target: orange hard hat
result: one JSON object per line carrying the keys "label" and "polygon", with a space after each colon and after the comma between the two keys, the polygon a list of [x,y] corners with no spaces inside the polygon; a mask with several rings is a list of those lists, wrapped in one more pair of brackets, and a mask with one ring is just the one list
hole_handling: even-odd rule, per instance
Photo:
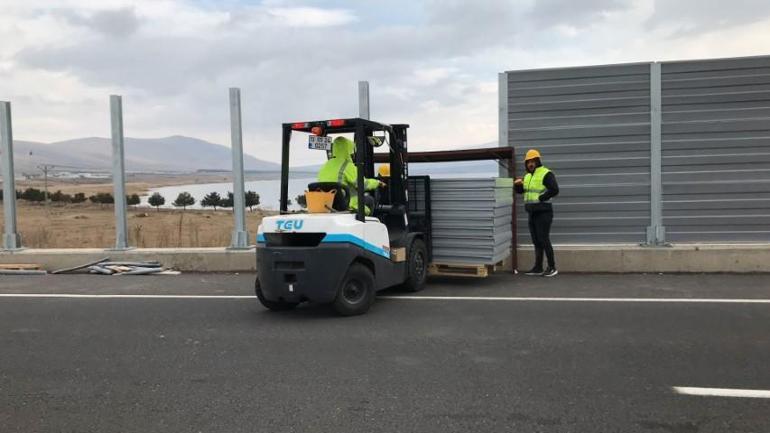
{"label": "orange hard hat", "polygon": [[535,149],[531,149],[527,151],[525,158],[525,162],[536,158],[541,158],[541,157],[540,153],[536,150]]}
{"label": "orange hard hat", "polygon": [[390,165],[386,164],[382,165],[380,165],[378,169],[378,175],[381,177],[390,177]]}

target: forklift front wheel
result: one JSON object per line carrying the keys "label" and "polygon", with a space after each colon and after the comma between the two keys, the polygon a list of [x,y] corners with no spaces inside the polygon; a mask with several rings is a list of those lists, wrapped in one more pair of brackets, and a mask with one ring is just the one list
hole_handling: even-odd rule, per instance
{"label": "forklift front wheel", "polygon": [[292,309],[296,307],[299,303],[280,301],[272,301],[265,298],[260,285],[258,277],[255,282],[255,292],[258,299],[261,304],[266,308],[272,311],[287,311]]}
{"label": "forklift front wheel", "polygon": [[360,263],[353,263],[349,268],[338,289],[337,295],[332,305],[335,311],[339,314],[345,316],[350,316],[363,314],[367,312],[375,298],[375,280],[372,271],[367,267]]}
{"label": "forklift front wheel", "polygon": [[428,257],[426,245],[423,240],[416,238],[412,242],[408,251],[407,272],[407,278],[401,287],[405,290],[411,292],[417,292],[423,289],[427,278],[428,268]]}

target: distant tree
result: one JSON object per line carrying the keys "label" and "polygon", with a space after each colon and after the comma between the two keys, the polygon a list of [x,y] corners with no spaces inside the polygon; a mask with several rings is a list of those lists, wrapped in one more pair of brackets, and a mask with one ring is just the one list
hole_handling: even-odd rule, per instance
{"label": "distant tree", "polygon": [[160,193],[156,192],[149,197],[148,202],[150,205],[156,207],[156,211],[159,211],[159,207],[165,204],[165,199]]}
{"label": "distant tree", "polygon": [[24,200],[36,202],[41,202],[45,200],[45,193],[38,189],[30,187],[26,189],[21,193],[20,198]]}
{"label": "distant tree", "polygon": [[127,195],[126,200],[127,204],[133,206],[139,205],[141,202],[141,200],[138,194],[132,194],[128,196]]}
{"label": "distant tree", "polygon": [[57,191],[50,195],[49,197],[52,202],[60,202],[67,203],[72,202],[72,197],[71,195],[62,193],[61,190],[57,190]]}
{"label": "distant tree", "polygon": [[291,199],[287,199],[287,206],[291,206],[293,204]]}
{"label": "distant tree", "polygon": [[213,207],[216,212],[217,205],[219,206],[222,199],[220,195],[216,192],[211,192],[204,197],[201,201],[201,206],[206,207]]}
{"label": "distant tree", "polygon": [[82,193],[77,193],[72,196],[71,201],[73,203],[80,203],[85,202],[87,198],[86,198],[84,193],[80,192]]}
{"label": "distant tree", "polygon": [[194,205],[196,201],[191,195],[190,193],[185,191],[179,193],[176,199],[172,204],[173,206],[178,207],[183,207],[183,210],[186,210],[186,207]]}
{"label": "distant tree", "polygon": [[260,195],[253,191],[249,191],[245,193],[245,206],[249,207],[249,211],[253,211],[253,206],[258,206],[260,203]]}
{"label": "distant tree", "polygon": [[234,205],[234,195],[231,191],[227,193],[227,198],[222,198],[219,204],[221,206],[219,207],[228,208],[232,208]]}
{"label": "distant tree", "polygon": [[101,192],[96,194],[89,197],[89,199],[92,203],[99,204],[114,204],[114,196],[110,193],[101,193]]}
{"label": "distant tree", "polygon": [[295,200],[302,208],[306,208],[307,207],[307,203],[306,196],[303,194],[299,194],[295,199]]}

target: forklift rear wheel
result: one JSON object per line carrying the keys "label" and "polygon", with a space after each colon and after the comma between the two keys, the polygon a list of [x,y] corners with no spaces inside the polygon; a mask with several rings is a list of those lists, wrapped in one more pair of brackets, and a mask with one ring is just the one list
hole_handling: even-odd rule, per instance
{"label": "forklift rear wheel", "polygon": [[416,292],[423,289],[427,278],[428,257],[426,245],[422,239],[414,239],[408,251],[407,269],[408,273],[407,278],[401,287],[405,290],[411,292]]}
{"label": "forklift rear wheel", "polygon": [[287,311],[292,309],[296,307],[299,303],[280,301],[272,301],[265,298],[261,288],[261,286],[258,277],[255,282],[255,292],[258,299],[263,306],[272,311]]}
{"label": "forklift rear wheel", "polygon": [[349,268],[339,287],[336,298],[332,304],[335,311],[339,314],[345,316],[350,316],[363,314],[367,312],[375,298],[375,280],[372,271],[367,267],[359,263],[353,263]]}

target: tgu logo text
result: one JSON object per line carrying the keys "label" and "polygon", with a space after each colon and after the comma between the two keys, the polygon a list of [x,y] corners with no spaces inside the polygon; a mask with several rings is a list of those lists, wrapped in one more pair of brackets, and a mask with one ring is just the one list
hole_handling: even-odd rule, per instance
{"label": "tgu logo text", "polygon": [[278,220],[276,222],[277,230],[281,231],[286,230],[301,230],[304,223],[304,220]]}

